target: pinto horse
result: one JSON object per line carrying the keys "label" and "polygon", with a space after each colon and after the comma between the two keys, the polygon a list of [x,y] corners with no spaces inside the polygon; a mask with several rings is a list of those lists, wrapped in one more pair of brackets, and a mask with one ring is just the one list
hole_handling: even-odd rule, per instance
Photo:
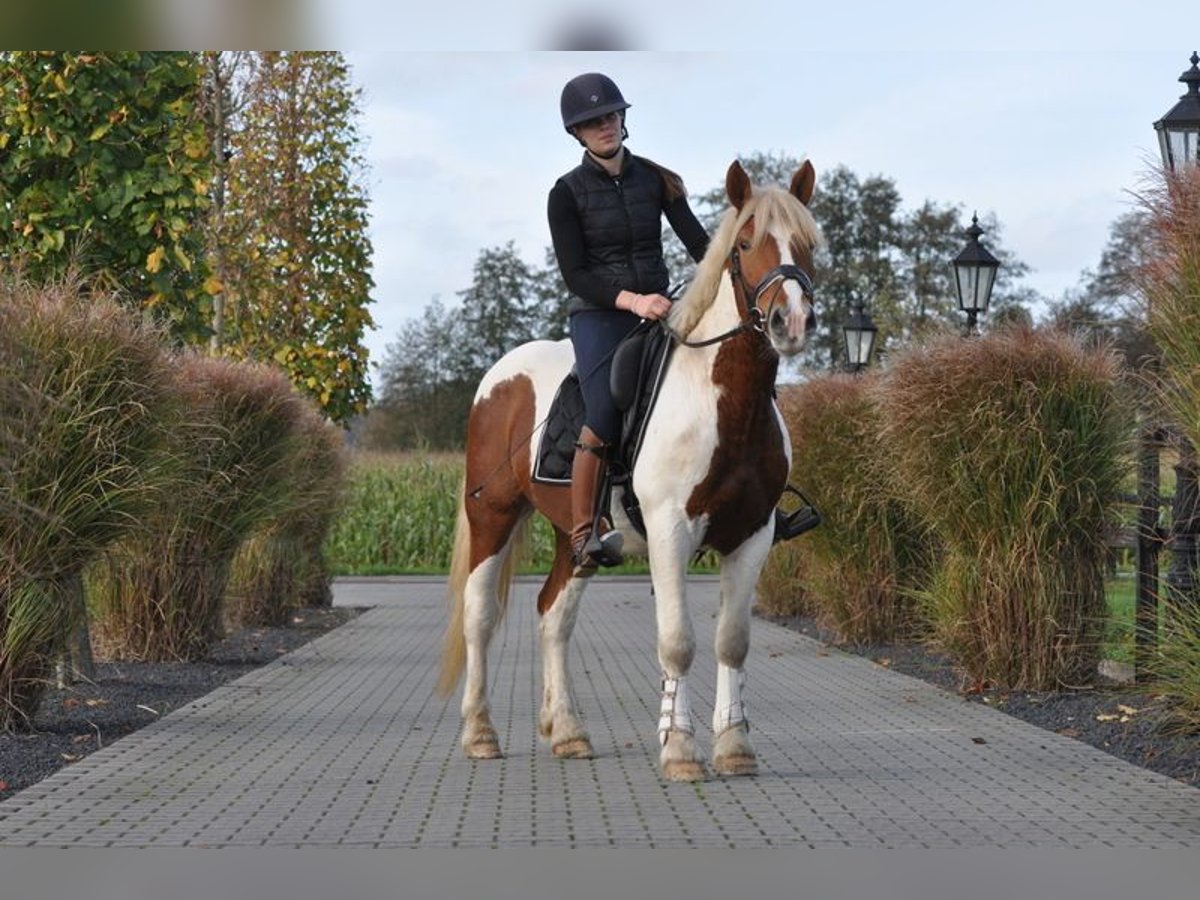
{"label": "pinto horse", "polygon": [[[807,207],[816,180],[812,163],[804,162],[788,187],[756,187],[736,160],[725,176],[730,205],[691,284],[664,323],[679,344],[665,376],[632,475],[632,489],[640,501],[646,535],[644,547],[614,501],[615,525],[624,532],[627,553],[647,552],[656,606],[658,657],[663,675],[659,732],[661,770],[669,780],[698,781],[707,775],[694,733],[688,677],[695,651],[694,633],[686,604],[686,568],[697,552],[710,547],[720,558],[720,609],[715,640],[718,672],[714,709],[712,767],[719,774],[754,774],[758,762],[749,738],[743,687],[754,589],[772,543],[775,508],[785,487],[792,457],[788,434],[773,397],[779,358],[796,354],[815,325],[810,274],[820,233]],[[451,618],[446,634],[439,687],[444,696],[454,689],[465,666],[462,746],[470,759],[502,756],[487,697],[487,647],[507,604],[510,582],[526,525],[535,509],[554,523],[557,556],[537,599],[544,688],[538,728],[557,757],[591,758],[594,748],[576,709],[568,665],[568,646],[590,570],[576,571],[572,565],[569,487],[534,482],[532,475],[538,437],[557,389],[574,364],[572,345],[567,341],[533,341],[515,348],[496,363],[479,385],[468,419],[465,478],[449,582]]]}

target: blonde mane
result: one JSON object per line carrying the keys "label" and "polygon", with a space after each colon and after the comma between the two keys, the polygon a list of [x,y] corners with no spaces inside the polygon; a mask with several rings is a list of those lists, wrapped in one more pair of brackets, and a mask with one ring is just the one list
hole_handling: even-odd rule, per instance
{"label": "blonde mane", "polygon": [[783,188],[772,186],[756,187],[740,211],[732,207],[726,211],[702,260],[698,263],[695,276],[681,299],[674,304],[668,318],[668,324],[678,336],[687,337],[716,299],[726,262],[733,248],[734,240],[749,218],[756,217],[756,224],[752,244],[756,247],[766,234],[778,227],[787,234],[796,236],[812,250],[823,243],[820,231],[810,212],[798,199]]}

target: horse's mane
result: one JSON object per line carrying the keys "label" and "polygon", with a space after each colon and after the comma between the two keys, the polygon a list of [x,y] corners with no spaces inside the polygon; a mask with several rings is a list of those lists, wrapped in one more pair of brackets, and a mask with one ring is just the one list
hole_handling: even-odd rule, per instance
{"label": "horse's mane", "polygon": [[716,298],[725,264],[737,235],[750,217],[757,218],[752,243],[756,247],[766,234],[778,227],[789,235],[798,235],[810,247],[815,248],[822,243],[821,233],[809,210],[794,196],[779,186],[755,186],[749,199],[740,210],[730,207],[724,214],[703,258],[698,264],[694,278],[680,300],[674,304],[668,318],[668,324],[676,334],[685,337],[693,330]]}

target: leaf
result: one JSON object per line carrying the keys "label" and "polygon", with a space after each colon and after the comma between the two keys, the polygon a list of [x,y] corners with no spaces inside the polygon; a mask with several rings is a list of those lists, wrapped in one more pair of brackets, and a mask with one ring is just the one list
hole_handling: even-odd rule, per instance
{"label": "leaf", "polygon": [[93,698],[85,701],[86,705],[89,707],[94,708],[108,705],[110,701],[103,699]]}
{"label": "leaf", "polygon": [[158,245],[147,257],[145,266],[147,271],[151,273],[159,273],[166,255],[166,250],[162,245]]}
{"label": "leaf", "polygon": [[1095,718],[1100,722],[1113,722],[1118,721],[1120,717],[1114,714],[1097,714]]}
{"label": "leaf", "polygon": [[102,138],[112,129],[112,122],[105,122],[95,128],[89,136],[88,141],[96,141]]}
{"label": "leaf", "polygon": [[1141,710],[1124,705],[1119,704],[1117,707],[1118,711],[1128,716],[1136,715]]}
{"label": "leaf", "polygon": [[60,755],[62,759],[69,763],[73,762],[78,761],[84,758],[82,754],[75,754],[61,753]]}
{"label": "leaf", "polygon": [[224,292],[224,286],[220,279],[215,276],[209,276],[202,285],[205,292],[211,295],[215,295]]}

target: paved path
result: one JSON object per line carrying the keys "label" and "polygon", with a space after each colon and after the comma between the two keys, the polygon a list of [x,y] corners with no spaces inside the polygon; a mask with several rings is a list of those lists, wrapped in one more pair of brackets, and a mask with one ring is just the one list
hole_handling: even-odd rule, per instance
{"label": "paved path", "polygon": [[[590,761],[557,761],[537,739],[536,583],[522,581],[493,648],[493,715],[508,757],[500,761],[468,762],[459,751],[457,697],[446,702],[432,693],[443,618],[441,583],[435,579],[339,581],[336,603],[374,607],[351,623],[171,714],[0,804],[0,846],[98,846],[625,847],[1200,847],[1200,792],[1013,718],[756,619],[747,692],[762,773],[755,778],[713,779],[699,785],[667,783],[657,773],[655,727],[658,701],[653,609],[647,580],[599,577],[584,600],[572,657],[579,700],[599,757]],[[706,746],[715,670],[711,649],[717,585],[700,578],[691,587],[700,650],[694,679],[699,737]]]}

